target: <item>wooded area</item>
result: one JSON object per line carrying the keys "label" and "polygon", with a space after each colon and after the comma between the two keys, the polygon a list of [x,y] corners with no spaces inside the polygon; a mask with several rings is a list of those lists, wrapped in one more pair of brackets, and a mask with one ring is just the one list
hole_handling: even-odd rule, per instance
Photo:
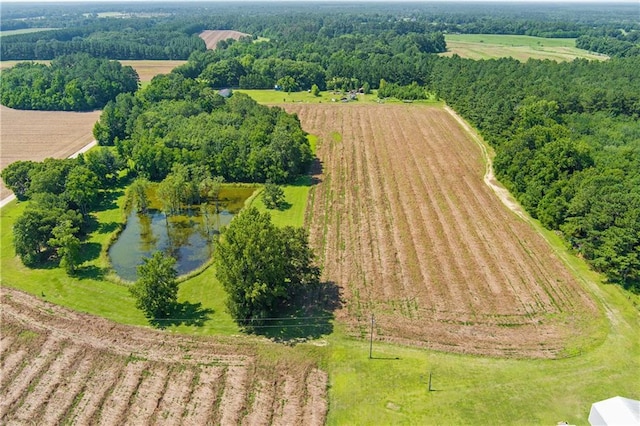
{"label": "wooded area", "polygon": [[85,53],[61,56],[53,60],[50,66],[33,62],[22,62],[11,68],[3,71],[0,83],[0,102],[7,107],[30,110],[87,111],[103,108],[109,100],[114,100],[119,93],[134,93],[138,88],[139,77],[131,66],[123,66],[117,61],[95,58]]}

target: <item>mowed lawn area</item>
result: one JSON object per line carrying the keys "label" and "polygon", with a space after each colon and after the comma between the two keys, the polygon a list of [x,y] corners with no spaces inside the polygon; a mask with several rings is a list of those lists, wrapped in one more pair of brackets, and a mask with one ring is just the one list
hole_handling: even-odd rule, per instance
{"label": "mowed lawn area", "polygon": [[558,61],[570,61],[576,58],[603,60],[608,58],[603,55],[595,54],[575,47],[575,39],[563,38],[545,38],[520,35],[474,34],[446,34],[445,38],[448,51],[441,56],[452,56],[456,54],[464,58],[479,60],[506,57],[512,57],[521,61],[529,59],[548,59]]}

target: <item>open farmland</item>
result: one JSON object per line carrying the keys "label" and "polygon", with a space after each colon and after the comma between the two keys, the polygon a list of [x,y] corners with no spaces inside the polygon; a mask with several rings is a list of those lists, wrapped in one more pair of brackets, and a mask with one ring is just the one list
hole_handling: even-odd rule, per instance
{"label": "open farmland", "polygon": [[3,287],[2,296],[0,355],[2,363],[0,382],[0,424],[246,424],[323,425],[326,415],[326,373],[316,368],[313,362],[287,358],[281,354],[269,357],[257,354],[255,346],[230,338],[217,340],[173,335],[148,329],[118,325],[103,319],[61,308],[20,292]]}
{"label": "open farmland", "polygon": [[445,38],[447,45],[447,52],[441,56],[451,56],[456,54],[460,57],[479,60],[506,57],[512,57],[523,62],[529,59],[548,59],[558,61],[570,61],[577,58],[583,58],[591,60],[605,60],[606,56],[592,53],[575,47],[575,39],[559,38],[545,38],[520,35],[476,34],[447,34]]}
{"label": "open farmland", "polygon": [[168,74],[175,68],[186,63],[186,61],[178,60],[120,60],[119,62],[124,66],[132,66],[138,74],[141,82],[150,82],[154,76],[161,74]]}
{"label": "open farmland", "polygon": [[342,289],[347,304],[338,317],[350,324],[353,335],[368,335],[371,313],[375,313],[375,331],[377,339],[422,345],[439,350],[500,356],[544,357],[551,358],[565,355],[582,338],[588,339],[598,313],[596,305],[530,224],[510,210],[482,180],[486,171],[481,148],[449,112],[441,108],[416,105],[328,105],[295,104],[286,106],[287,110],[298,114],[305,129],[319,137],[318,155],[322,165],[321,182],[312,190],[308,220],[311,236],[324,268],[325,279],[337,283]]}
{"label": "open farmland", "polygon": [[204,40],[206,45],[207,49],[215,49],[219,41],[230,39],[238,40],[242,37],[249,36],[249,34],[231,30],[205,30],[199,34],[199,37]]}
{"label": "open farmland", "polygon": [[[42,161],[46,158],[67,158],[94,140],[92,132],[94,123],[98,120],[101,112],[97,111],[85,113],[73,112],[43,111],[27,111],[11,109],[0,105],[0,137],[2,143],[0,155],[0,169],[4,168],[11,163],[20,160]],[[0,199],[7,197],[11,193],[3,184],[0,188]]]}

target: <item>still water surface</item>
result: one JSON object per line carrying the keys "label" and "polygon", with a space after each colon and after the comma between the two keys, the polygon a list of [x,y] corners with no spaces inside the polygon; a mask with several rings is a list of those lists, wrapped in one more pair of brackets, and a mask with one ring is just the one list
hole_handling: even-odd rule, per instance
{"label": "still water surface", "polygon": [[233,217],[242,207],[245,201],[254,191],[255,187],[232,187],[221,190],[217,215],[215,205],[208,204],[208,214],[203,214],[202,209],[198,207],[184,211],[180,214],[167,216],[162,211],[151,209],[146,213],[131,212],[128,217],[126,226],[116,241],[109,249],[109,257],[113,268],[119,277],[134,282],[137,278],[137,266],[143,263],[143,258],[152,256],[155,251],[161,251],[176,258],[176,270],[180,276],[200,267],[211,258],[213,247],[212,241],[222,226],[228,225]]}

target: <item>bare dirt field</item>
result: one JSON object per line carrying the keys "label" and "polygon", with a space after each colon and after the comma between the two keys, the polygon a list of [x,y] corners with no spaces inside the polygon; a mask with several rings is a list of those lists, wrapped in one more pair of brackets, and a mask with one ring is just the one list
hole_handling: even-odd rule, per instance
{"label": "bare dirt field", "polygon": [[[27,111],[11,109],[0,105],[0,169],[4,169],[10,163],[20,160],[27,160],[40,161],[46,158],[67,158],[94,140],[92,132],[94,123],[98,120],[101,112],[97,111],[85,113],[48,111]],[[11,194],[11,193],[3,184],[0,188],[0,200]]]}
{"label": "bare dirt field", "polygon": [[203,39],[205,42],[207,49],[215,49],[219,41],[223,40],[232,39],[237,40],[245,36],[249,36],[249,34],[231,30],[205,30],[199,34],[199,37]]}
{"label": "bare dirt field", "polygon": [[175,68],[186,63],[188,61],[178,60],[120,60],[119,62],[124,66],[130,66],[134,68],[138,74],[141,82],[146,82],[151,81],[154,76],[161,74],[168,74]]}
{"label": "bare dirt field", "polygon": [[439,350],[497,356],[552,358],[565,355],[582,335],[589,336],[590,322],[599,315],[596,305],[553,252],[546,241],[527,222],[504,205],[483,179],[486,171],[481,149],[454,117],[443,108],[420,105],[289,104],[286,109],[299,115],[304,129],[319,137],[318,155],[321,163],[320,183],[311,190],[307,221],[312,240],[324,268],[324,278],[341,286],[346,303],[338,317],[351,325],[352,334],[368,336],[371,314],[375,314],[376,339],[420,345]]}
{"label": "bare dirt field", "polygon": [[0,356],[1,364],[0,387],[0,424],[136,424],[210,424],[233,425],[243,424],[324,425],[327,410],[326,395],[327,375],[309,362],[287,360],[277,356],[267,360],[256,352],[254,346],[235,338],[217,339],[180,336],[148,329],[118,325],[109,321],[61,308],[16,290],[1,288]]}

